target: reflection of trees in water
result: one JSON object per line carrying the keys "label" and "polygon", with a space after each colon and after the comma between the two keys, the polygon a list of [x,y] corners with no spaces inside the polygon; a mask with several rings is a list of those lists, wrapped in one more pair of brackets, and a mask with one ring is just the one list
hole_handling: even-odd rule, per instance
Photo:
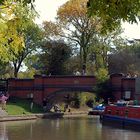
{"label": "reflection of trees in water", "polygon": [[8,131],[7,130],[8,134],[8,138],[10,138],[5,140],[33,140],[33,135],[32,137],[33,133],[33,123],[37,120],[27,120],[29,121],[24,121],[10,122],[6,122],[6,126]]}
{"label": "reflection of trees in water", "polygon": [[0,123],[0,140],[8,140],[8,138],[6,126],[5,122],[1,122],[3,123]]}
{"label": "reflection of trees in water", "polygon": [[75,117],[75,118],[55,119],[34,120],[34,121],[29,120],[29,121],[9,122],[4,122],[6,123],[1,122],[0,125],[0,140],[87,140],[135,140],[139,140],[140,134],[139,132],[131,131],[123,129],[119,129],[114,127],[110,127],[102,125],[101,124],[98,117],[94,117],[88,118],[84,117],[78,118],[80,117]]}

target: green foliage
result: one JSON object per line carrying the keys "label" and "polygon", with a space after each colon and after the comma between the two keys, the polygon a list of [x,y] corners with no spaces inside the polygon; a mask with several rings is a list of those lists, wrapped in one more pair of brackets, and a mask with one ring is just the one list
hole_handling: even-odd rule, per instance
{"label": "green foliage", "polygon": [[104,68],[99,68],[99,69],[95,74],[95,75],[98,80],[98,82],[102,82],[106,81],[109,77],[108,72],[108,70]]}
{"label": "green foliage", "polygon": [[[89,18],[87,15],[87,9],[86,4],[87,0],[71,0],[67,2],[58,9],[56,21],[55,23],[51,23],[47,21],[45,22],[44,23],[44,27],[46,35],[49,35],[54,38],[55,37],[59,37],[63,38],[72,44],[73,48],[77,48],[80,50],[79,51],[80,61],[79,61],[81,72],[84,64],[86,68],[88,52],[90,46],[95,36],[99,30],[100,28],[100,21],[96,18]],[[81,48],[79,49],[78,47],[79,47]]]}
{"label": "green foliage", "polygon": [[[23,2],[24,5],[31,4],[32,5],[35,0],[17,0],[15,1]],[[2,4],[6,1],[5,0],[0,0],[0,4]],[[12,1],[15,2],[14,0]],[[7,1],[9,0],[6,0]]]}
{"label": "green foliage", "polygon": [[[1,38],[0,45],[0,56],[2,60],[8,61],[12,62],[14,69],[14,77],[16,77],[18,76],[18,72],[21,66],[23,61],[25,60],[27,56],[37,49],[37,47],[41,44],[43,35],[42,31],[34,22],[35,17],[37,16],[35,12],[31,10],[29,6],[25,6],[24,4],[19,2],[13,3],[9,1],[8,2],[4,1],[6,2],[2,5],[8,7],[1,12],[4,14],[5,14],[5,16],[1,18],[4,20],[4,24],[6,25],[6,28],[4,28],[0,35],[2,39]],[[9,9],[10,3],[11,5],[10,11]]]}
{"label": "green foliage", "polygon": [[79,108],[86,105],[90,107],[92,107],[92,106],[95,101],[95,95],[92,93],[82,92],[84,93],[77,92],[74,94],[75,95],[71,97],[71,102],[73,107],[78,108]]}
{"label": "green foliage", "polygon": [[13,69],[11,65],[7,62],[0,61],[0,78],[8,78],[13,77]]}
{"label": "green foliage", "polygon": [[26,24],[27,24],[27,26],[23,32],[24,36],[24,40],[25,44],[24,48],[16,54],[12,54],[14,55],[14,59],[12,61],[14,66],[15,72],[15,77],[16,77],[19,70],[22,64],[25,59],[28,59],[28,57],[30,54],[31,56],[33,52],[34,54],[36,50],[40,48],[43,41],[43,37],[42,30],[31,20],[32,21],[28,20]]}
{"label": "green foliage", "polygon": [[25,71],[24,72],[20,71],[18,75],[18,78],[24,78],[22,79],[27,78],[34,78],[35,73],[36,75],[36,70],[34,68],[30,68]]}
{"label": "green foliage", "polygon": [[139,64],[140,58],[140,45],[139,41],[127,41],[124,43],[117,43],[116,51],[115,49],[112,54],[109,55],[109,69],[110,73],[122,73],[126,74],[129,73],[133,76],[136,75],[140,75],[140,62]]}
{"label": "green foliage", "polygon": [[[21,2],[14,2],[9,0],[5,1],[0,6],[1,11],[0,12],[0,27],[3,27],[1,28],[0,29],[0,39],[1,37],[0,46],[0,57],[2,61],[6,61],[6,62],[10,61],[14,61],[13,63],[15,71],[14,73],[16,78],[17,76],[17,74],[23,60],[31,50],[29,47],[30,45],[30,48],[36,45],[38,45],[37,42],[40,38],[39,33],[39,28],[34,24],[34,20],[36,16],[36,15],[35,11],[31,10],[31,8],[27,5],[25,5]],[[26,49],[27,45],[28,43],[28,50]],[[36,39],[35,37],[36,35]],[[23,53],[24,51],[24,55]]]}
{"label": "green foliage", "polygon": [[110,31],[115,29],[119,24],[120,26],[121,21],[136,22],[137,22],[137,17],[138,19],[139,13],[140,1],[138,0],[119,0],[88,0],[88,5],[87,3],[88,8],[88,12],[90,16],[96,16],[100,18],[102,20],[103,24],[103,28],[104,32]]}
{"label": "green foliage", "polygon": [[[18,34],[16,30],[17,21],[18,23],[19,21],[20,20],[15,18],[14,9],[16,9],[16,5],[8,1],[7,2],[5,1],[6,2],[2,4],[4,5],[0,5],[1,9],[2,8],[0,12],[1,16],[0,17],[0,24],[2,27],[2,29],[0,33],[0,39],[1,37],[0,46],[0,54],[1,60],[3,60],[8,61],[11,56],[9,53],[9,49],[10,49],[16,53],[18,51],[19,47],[19,46],[23,46],[23,37]],[[8,7],[10,6],[11,8]]]}
{"label": "green foliage", "polygon": [[114,100],[114,96],[112,94],[112,89],[111,88],[108,80],[105,81],[101,82],[100,82],[97,84],[96,89],[96,101],[101,102],[107,103],[108,102],[108,98],[112,99],[113,100]]}
{"label": "green foliage", "polygon": [[78,93],[75,93],[71,100],[73,107],[78,108],[80,108],[80,98]]}
{"label": "green foliage", "polygon": [[60,75],[64,75],[66,74],[65,67],[65,62],[70,58],[71,54],[71,47],[67,45],[64,41],[49,41],[51,42],[47,42],[42,48],[43,55],[42,53],[40,56],[40,62],[42,67],[41,69],[44,75],[45,74]]}
{"label": "green foliage", "polygon": [[93,93],[84,92],[81,94],[79,94],[80,102],[80,106],[85,106],[85,105],[89,107],[93,107],[94,102],[95,104],[95,99],[96,95]]}
{"label": "green foliage", "polygon": [[108,54],[110,54],[112,52],[113,48],[112,46],[115,46],[115,43],[119,41],[120,39],[121,41],[121,35],[122,31],[121,27],[118,27],[117,29],[112,32],[105,35],[99,34],[98,34],[94,40],[94,41],[89,50],[88,61],[88,66],[89,72],[93,72],[91,71],[98,73],[99,69],[102,68],[108,70]]}

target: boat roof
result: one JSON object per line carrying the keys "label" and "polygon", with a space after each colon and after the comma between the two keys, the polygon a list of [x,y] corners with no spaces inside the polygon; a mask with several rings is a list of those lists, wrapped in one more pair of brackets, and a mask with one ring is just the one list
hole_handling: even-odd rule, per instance
{"label": "boat roof", "polygon": [[121,107],[134,108],[140,108],[140,105],[120,105],[122,106],[119,105],[111,104],[106,107]]}

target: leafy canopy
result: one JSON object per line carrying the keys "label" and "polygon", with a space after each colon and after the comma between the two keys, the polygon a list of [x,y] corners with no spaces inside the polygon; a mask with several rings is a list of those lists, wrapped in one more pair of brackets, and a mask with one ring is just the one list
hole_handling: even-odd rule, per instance
{"label": "leafy canopy", "polygon": [[140,4],[140,0],[89,0],[87,4],[88,8],[88,13],[90,16],[94,16],[95,15],[101,18],[101,19],[104,23],[104,29],[110,30],[114,29],[117,25],[121,23],[121,21],[127,21],[133,23],[133,22],[137,23],[137,19],[139,16],[140,9],[139,11]]}
{"label": "leafy canopy", "polygon": [[12,3],[9,1],[5,1],[1,7],[5,7],[1,10],[0,25],[0,39],[1,37],[0,44],[0,58],[7,61],[13,57],[11,54],[16,54],[21,50],[22,50],[25,45],[24,42],[24,37],[25,37],[24,33],[28,25],[29,18],[30,19],[32,19],[32,23],[36,14],[32,12],[31,11],[28,6],[23,6],[23,4],[19,2],[13,3]]}

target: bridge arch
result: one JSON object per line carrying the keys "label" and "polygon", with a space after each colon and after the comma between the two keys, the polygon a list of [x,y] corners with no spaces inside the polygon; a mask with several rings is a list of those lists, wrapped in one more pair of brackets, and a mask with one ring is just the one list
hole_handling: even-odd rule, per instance
{"label": "bridge arch", "polygon": [[65,89],[67,88],[61,88],[63,89],[55,90],[52,92],[44,96],[46,98],[47,104],[47,108],[46,108],[48,111],[51,110],[52,107],[58,104],[66,102],[65,103],[66,105],[68,101],[72,101],[72,100],[74,101],[75,96],[76,98],[75,94],[76,94],[87,92],[93,94],[91,93],[95,93],[95,88],[90,89],[80,88],[75,88],[71,89],[69,88]]}
{"label": "bridge arch", "polygon": [[58,89],[54,89],[54,91],[53,91],[48,94],[44,95],[44,97],[50,100],[54,100],[52,99],[56,97],[54,96],[60,95],[64,95],[62,96],[69,94],[69,95],[73,94],[73,93],[78,91],[79,93],[82,92],[80,93],[84,92],[95,93],[95,88],[93,87],[92,89],[84,88],[71,88],[73,89],[67,88]]}

